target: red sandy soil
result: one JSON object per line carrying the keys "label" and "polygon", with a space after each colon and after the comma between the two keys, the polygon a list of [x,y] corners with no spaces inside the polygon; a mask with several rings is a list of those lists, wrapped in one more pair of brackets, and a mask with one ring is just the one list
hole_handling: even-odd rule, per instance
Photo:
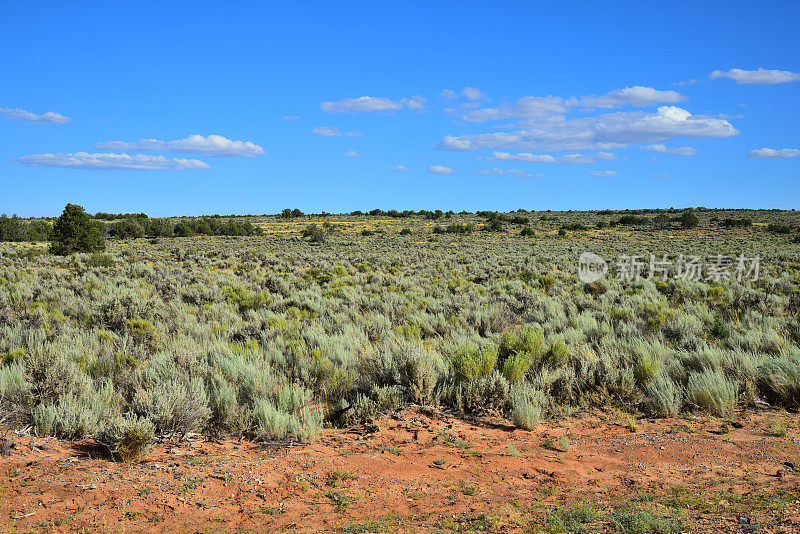
{"label": "red sandy soil", "polygon": [[[751,532],[763,527],[765,532],[800,532],[800,415],[781,413],[740,413],[734,422],[700,418],[637,421],[635,429],[621,414],[590,414],[542,424],[532,432],[513,428],[504,421],[467,421],[416,409],[408,409],[367,427],[325,430],[316,443],[290,447],[267,447],[252,442],[188,440],[156,444],[144,459],[127,465],[105,459],[91,442],[75,444],[10,432],[5,433],[11,448],[0,459],[0,532],[269,532],[291,530],[304,532],[543,531],[559,532],[558,512],[582,502],[597,512],[582,527],[591,532],[625,531],[614,519],[614,510],[636,510],[681,520],[685,532]],[[779,420],[789,429],[786,437],[770,437],[767,422]]]}

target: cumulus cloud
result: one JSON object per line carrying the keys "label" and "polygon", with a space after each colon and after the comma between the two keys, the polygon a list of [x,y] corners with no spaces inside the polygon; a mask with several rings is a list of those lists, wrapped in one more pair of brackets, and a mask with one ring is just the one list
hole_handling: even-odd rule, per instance
{"label": "cumulus cloud", "polygon": [[462,95],[466,98],[470,100],[480,100],[484,95],[480,89],[473,87],[465,87],[462,91]]}
{"label": "cumulus cloud", "polygon": [[56,153],[40,154],[21,157],[15,160],[16,163],[36,167],[56,167],[95,170],[175,170],[210,169],[209,165],[197,159],[181,159],[139,154],[130,155],[125,153],[120,154],[108,153],[94,153],[78,152],[73,154],[69,153]]}
{"label": "cumulus cloud", "polygon": [[456,171],[445,166],[433,165],[435,166],[430,166],[427,170],[428,173],[437,174],[450,174]]}
{"label": "cumulus cloud", "polygon": [[353,150],[350,150],[346,152],[345,151],[344,156],[351,158],[354,158],[361,157],[363,154],[357,152]]}
{"label": "cumulus cloud", "polygon": [[498,107],[475,109],[468,111],[460,117],[464,120],[470,122],[482,122],[494,120],[502,120],[512,118],[524,121],[533,119],[540,120],[544,117],[565,113],[577,102],[553,96],[541,97],[530,96],[519,99],[512,105],[507,105]]}
{"label": "cumulus cloud", "polygon": [[507,149],[511,148],[535,151],[558,150],[607,150],[624,147],[631,143],[648,143],[668,141],[679,137],[698,138],[725,138],[739,133],[727,120],[693,114],[683,109],[673,106],[662,106],[654,113],[638,111],[609,113],[593,117],[570,119],[559,117],[537,123],[519,131],[444,137],[436,148],[446,150],[473,150],[483,148]]}
{"label": "cumulus cloud", "polygon": [[552,122],[563,120],[562,114],[566,113],[578,106],[593,108],[611,109],[629,105],[637,107],[676,103],[687,100],[688,98],[673,90],[662,91],[649,87],[635,86],[612,91],[602,96],[592,96],[564,98],[556,96],[530,96],[521,98],[512,104],[507,104],[502,106],[473,109],[463,112],[466,106],[461,106],[458,111],[462,112],[460,119],[470,122],[480,122],[509,119],[517,119],[521,126],[539,124],[544,120]]}
{"label": "cumulus cloud", "polygon": [[727,71],[714,70],[710,75],[710,79],[723,78],[729,78],[735,80],[737,84],[775,84],[786,83],[800,80],[800,73],[782,70],[775,70],[760,68],[756,70],[746,70],[734,68]]}
{"label": "cumulus cloud", "polygon": [[171,141],[165,141],[154,139],[144,139],[134,142],[126,142],[118,141],[96,144],[94,148],[109,150],[129,150],[162,151],[185,153],[195,153],[215,157],[252,157],[264,154],[263,148],[249,141],[234,141],[219,135],[210,135],[206,137],[195,133],[183,139]]}
{"label": "cumulus cloud", "polygon": [[406,108],[414,110],[424,109],[425,98],[419,96],[415,96],[408,98],[403,98],[398,101],[394,101],[386,97],[377,97],[364,96],[356,98],[349,98],[334,102],[328,101],[322,102],[320,106],[323,111],[330,112],[367,112],[396,110]]}
{"label": "cumulus cloud", "polygon": [[604,108],[608,109],[631,105],[637,107],[641,107],[669,103],[678,103],[686,100],[688,98],[673,90],[662,91],[649,87],[637,86],[612,91],[602,96],[586,96],[581,99],[582,105],[589,107]]}
{"label": "cumulus cloud", "polygon": [[599,152],[595,154],[568,154],[559,156],[555,156],[547,154],[533,154],[524,152],[515,154],[504,152],[495,151],[491,157],[479,158],[482,159],[504,161],[522,161],[536,163],[549,163],[578,164],[593,163],[602,160],[614,160],[619,158],[612,153],[606,152]]}
{"label": "cumulus cloud", "polygon": [[71,120],[70,118],[54,112],[48,112],[39,115],[20,109],[4,108],[0,108],[0,113],[7,119],[27,121],[39,123],[66,124]]}
{"label": "cumulus cloud", "polygon": [[404,98],[400,100],[408,109],[415,110],[421,110],[425,108],[426,98],[417,95],[410,98]]}
{"label": "cumulus cloud", "polygon": [[514,175],[522,177],[543,177],[544,175],[539,173],[533,174],[523,170],[515,168],[507,169],[493,168],[493,169],[480,170],[477,174],[482,175]]}
{"label": "cumulus cloud", "polygon": [[753,150],[747,156],[751,158],[765,158],[770,159],[792,157],[800,156],[800,149],[788,149],[790,148],[779,149],[764,148]]}
{"label": "cumulus cloud", "polygon": [[388,168],[390,169],[389,170],[395,171],[402,172],[408,171],[409,169],[407,166],[403,165],[396,165]]}
{"label": "cumulus cloud", "polygon": [[644,150],[647,150],[662,153],[676,155],[690,156],[698,153],[698,151],[692,147],[667,147],[663,144],[653,144],[640,147]]}
{"label": "cumulus cloud", "polygon": [[458,93],[452,90],[448,89],[443,89],[440,94],[440,96],[449,99],[454,99],[458,98]]}
{"label": "cumulus cloud", "polygon": [[336,137],[343,136],[356,137],[360,137],[364,133],[355,131],[353,132],[341,132],[338,127],[325,127],[319,126],[314,128],[311,132],[312,135],[315,135],[327,137]]}
{"label": "cumulus cloud", "polygon": [[616,171],[606,170],[604,171],[591,171],[590,174],[594,176],[602,176],[607,177],[619,175]]}

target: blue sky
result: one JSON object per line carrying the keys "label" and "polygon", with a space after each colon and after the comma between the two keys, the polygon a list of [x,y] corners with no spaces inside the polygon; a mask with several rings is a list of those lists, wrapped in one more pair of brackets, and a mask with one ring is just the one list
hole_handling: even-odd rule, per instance
{"label": "blue sky", "polygon": [[291,206],[308,212],[383,209],[589,209],[687,206],[774,208],[800,208],[800,2],[574,2],[568,8],[531,2],[460,2],[373,2],[240,3],[231,6],[204,2],[70,3],[6,2],[0,18],[0,212],[29,216],[58,214],[67,202],[81,203],[91,212],[145,211],[153,216],[216,213],[272,213]]}

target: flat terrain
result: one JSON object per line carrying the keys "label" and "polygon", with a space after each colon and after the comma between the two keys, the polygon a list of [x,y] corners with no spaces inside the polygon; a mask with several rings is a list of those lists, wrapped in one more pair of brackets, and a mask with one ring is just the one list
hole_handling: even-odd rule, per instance
{"label": "flat terrain", "polygon": [[[641,420],[634,423],[618,413],[594,413],[541,425],[533,431],[518,430],[503,420],[474,422],[409,408],[365,426],[323,431],[317,443],[290,447],[267,446],[247,441],[207,441],[198,437],[157,444],[146,459],[129,465],[107,461],[88,440],[74,444],[10,433],[13,449],[0,459],[0,523],[3,532],[218,532],[324,531],[329,532],[506,531],[664,532],[673,530],[707,532],[800,532],[800,441],[797,430],[798,417],[781,413],[739,414],[730,422],[704,418]],[[786,437],[770,437],[767,426],[779,419],[790,429]]]}
{"label": "flat terrain", "polygon": [[[0,243],[0,532],[425,532],[475,531],[660,533],[665,532],[800,532],[800,483],[800,212],[732,210],[652,211],[366,214],[114,220],[106,228],[106,252],[60,256],[49,253],[44,243]],[[588,251],[607,261],[608,275],[589,284],[579,275],[578,261]],[[758,272],[736,272],[741,258],[759,258]],[[703,268],[687,277],[684,259],[694,257]],[[127,228],[141,230],[138,238],[112,237]],[[627,277],[633,255],[642,270]]]}

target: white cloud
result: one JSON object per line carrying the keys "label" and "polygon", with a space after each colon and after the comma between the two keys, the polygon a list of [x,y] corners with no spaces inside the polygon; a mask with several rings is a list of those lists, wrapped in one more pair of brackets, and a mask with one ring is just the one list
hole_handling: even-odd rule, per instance
{"label": "white cloud", "polygon": [[480,100],[484,95],[478,88],[472,87],[465,87],[462,91],[462,95],[466,98],[470,100]]}
{"label": "white cloud", "polygon": [[296,115],[285,115],[281,118],[283,118],[283,120],[291,121],[299,119],[300,117]]}
{"label": "white cloud", "polygon": [[[678,103],[688,99],[674,90],[662,91],[649,87],[635,86],[612,91],[603,96],[587,96],[580,98],[564,98],[556,96],[548,96],[544,97],[530,96],[521,98],[511,105],[476,109],[462,113],[460,119],[470,122],[481,122],[508,119],[517,119],[523,127],[527,125],[533,126],[540,124],[543,120],[552,121],[564,120],[561,115],[568,112],[577,106],[583,106],[608,109],[629,105],[640,107],[669,103]],[[465,109],[462,105],[460,110]]]}
{"label": "white cloud", "polygon": [[409,98],[404,98],[400,100],[408,109],[415,110],[424,110],[425,106],[426,99],[421,96],[417,95]]}
{"label": "white cloud", "polygon": [[493,168],[493,169],[480,170],[477,174],[482,175],[514,175],[522,177],[544,177],[544,174],[537,173],[533,174],[523,170],[514,168],[508,169]]}
{"label": "white cloud", "polygon": [[697,150],[691,147],[667,147],[663,144],[653,144],[640,147],[644,150],[654,151],[656,152],[668,154],[677,155],[689,156],[697,154],[699,152]]}
{"label": "white cloud", "polygon": [[800,73],[781,70],[773,70],[761,68],[754,70],[746,70],[735,68],[728,71],[715,70],[710,75],[710,79],[723,78],[729,78],[735,80],[737,84],[775,84],[786,83],[800,80]]}
{"label": "white cloud", "polygon": [[157,156],[138,154],[131,155],[127,154],[77,152],[73,154],[69,153],[41,154],[21,157],[15,160],[16,163],[38,167],[54,167],[97,170],[172,170],[211,169],[209,165],[197,159],[189,159],[167,158],[163,156]]}
{"label": "white cloud", "polygon": [[584,106],[610,109],[629,105],[640,107],[648,106],[667,103],[678,103],[686,100],[688,98],[673,90],[661,91],[650,87],[636,86],[612,91],[602,96],[587,96],[582,98],[581,102]]}
{"label": "white cloud", "polygon": [[452,90],[448,89],[443,89],[440,94],[440,96],[445,98],[448,99],[454,99],[458,98],[458,93]]}
{"label": "white cloud", "polygon": [[738,134],[737,130],[726,120],[694,114],[675,106],[662,106],[654,113],[638,111],[634,112],[616,112],[593,117],[570,119],[555,117],[538,122],[523,130],[459,136],[446,136],[435,148],[446,150],[473,150],[483,148],[507,149],[512,148],[535,151],[554,150],[607,150],[624,147],[630,143],[642,143],[668,141],[679,137],[698,138],[722,138]]}
{"label": "white cloud", "polygon": [[337,137],[341,136],[358,137],[362,136],[364,134],[361,132],[341,132],[338,127],[325,127],[319,126],[314,128],[311,132],[312,135],[315,135],[327,137]]}
{"label": "white cloud", "polygon": [[594,176],[601,176],[605,177],[616,176],[619,174],[617,172],[608,170],[604,170],[606,171],[591,171],[590,174]]}
{"label": "white cloud", "polygon": [[444,166],[434,165],[436,166],[430,166],[426,171],[433,174],[450,174],[456,171],[452,169]]}
{"label": "white cloud", "polygon": [[481,122],[514,118],[523,121],[535,119],[540,120],[544,117],[565,113],[577,102],[553,96],[541,97],[530,96],[519,99],[514,105],[491,108],[485,108],[472,110],[463,114],[461,118],[469,122]]}
{"label": "white cloud", "polygon": [[350,150],[346,152],[345,151],[344,156],[351,158],[354,158],[361,157],[363,154],[357,152],[353,150]]}
{"label": "white cloud", "polygon": [[773,159],[778,158],[795,157],[800,156],[800,149],[788,149],[790,148],[780,149],[763,148],[761,149],[752,150],[747,156],[751,158],[766,158]]}
{"label": "white cloud", "polygon": [[399,101],[394,101],[386,97],[377,97],[363,96],[356,98],[349,98],[335,102],[326,101],[321,103],[320,107],[323,111],[330,112],[364,112],[396,110],[406,108],[414,110],[419,110],[424,109],[425,98],[419,96],[415,96],[408,98],[403,98]]}
{"label": "white cloud", "polygon": [[522,161],[536,163],[548,163],[579,164],[592,163],[602,160],[614,160],[619,158],[612,153],[606,152],[599,152],[595,154],[569,154],[558,156],[554,156],[547,154],[533,154],[524,152],[515,154],[504,152],[495,151],[491,157],[478,158],[480,159],[504,161]]}
{"label": "white cloud", "polygon": [[408,171],[410,169],[407,166],[403,165],[396,165],[389,168],[389,170],[390,170],[402,172]]}
{"label": "white cloud", "polygon": [[41,123],[66,124],[71,120],[70,118],[54,112],[49,112],[39,115],[20,109],[4,108],[0,108],[0,113],[7,119],[27,121]]}
{"label": "white cloud", "polygon": [[195,133],[183,139],[172,141],[165,141],[154,139],[145,139],[135,142],[128,142],[116,141],[96,144],[94,148],[112,150],[129,150],[162,151],[185,153],[195,153],[215,157],[252,157],[264,154],[263,148],[249,141],[234,141],[219,135],[210,135],[206,137]]}

